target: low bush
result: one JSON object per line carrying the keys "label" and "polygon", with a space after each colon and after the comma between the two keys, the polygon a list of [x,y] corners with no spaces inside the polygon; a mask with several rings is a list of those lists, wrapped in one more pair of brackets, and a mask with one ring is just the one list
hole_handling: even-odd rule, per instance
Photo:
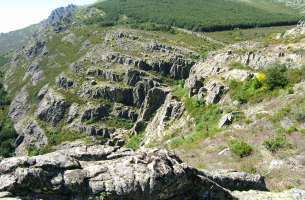
{"label": "low bush", "polygon": [[264,141],[263,145],[270,151],[274,153],[275,152],[282,148],[286,147],[288,144],[287,140],[285,135],[281,134],[273,137],[270,137],[266,140]]}
{"label": "low bush", "polygon": [[266,85],[268,86],[269,90],[273,90],[277,88],[282,88],[286,87],[289,83],[288,74],[288,70],[286,66],[284,65],[275,65],[268,68],[265,73],[266,73]]}
{"label": "low bush", "polygon": [[233,153],[241,158],[244,157],[251,155],[251,154],[253,150],[253,149],[250,145],[243,141],[239,139],[234,139],[229,142],[229,147],[230,149]]}
{"label": "low bush", "polygon": [[243,82],[241,82],[234,80],[230,81],[229,85],[231,97],[235,100],[237,100],[241,103],[246,103],[252,99],[264,99],[258,97],[263,97],[267,90],[267,88],[263,85],[264,84],[257,79],[255,78],[253,79],[247,80]]}

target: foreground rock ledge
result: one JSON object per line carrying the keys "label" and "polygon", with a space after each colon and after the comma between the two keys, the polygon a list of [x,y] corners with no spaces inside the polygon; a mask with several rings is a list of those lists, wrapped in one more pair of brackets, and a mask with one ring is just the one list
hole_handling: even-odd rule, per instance
{"label": "foreground rock ledge", "polygon": [[2,191],[2,196],[17,196],[21,199],[73,199],[77,200],[90,199],[100,199],[98,198],[116,200],[116,199],[137,200],[145,199],[152,200],[223,199],[237,199],[226,189],[222,186],[231,187],[235,190],[265,189],[263,178],[254,175],[242,174],[224,175],[224,172],[211,174],[197,170],[188,166],[184,163],[174,154],[165,150],[151,149],[142,149],[136,152],[123,148],[100,145],[89,145],[79,144],[62,150],[58,150],[52,153],[34,157],[16,157],[5,159],[0,162],[0,195]]}

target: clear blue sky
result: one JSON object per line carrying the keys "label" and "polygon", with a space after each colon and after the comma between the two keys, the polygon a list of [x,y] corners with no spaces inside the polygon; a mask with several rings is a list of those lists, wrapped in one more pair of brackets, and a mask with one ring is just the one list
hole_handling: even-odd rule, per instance
{"label": "clear blue sky", "polygon": [[0,0],[0,32],[7,32],[18,29],[23,28],[29,25],[37,23],[46,18],[50,13],[54,9],[61,6],[65,6],[69,4],[83,5],[92,3],[97,0]]}

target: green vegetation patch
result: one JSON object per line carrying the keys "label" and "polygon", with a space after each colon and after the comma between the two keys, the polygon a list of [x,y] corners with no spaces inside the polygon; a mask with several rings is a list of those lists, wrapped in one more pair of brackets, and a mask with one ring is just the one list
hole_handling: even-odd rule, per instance
{"label": "green vegetation patch", "polygon": [[108,127],[118,128],[122,128],[131,129],[133,126],[133,122],[131,120],[118,118],[110,118],[102,122]]}
{"label": "green vegetation patch", "polygon": [[244,157],[251,155],[251,154],[253,150],[252,146],[251,146],[242,140],[238,139],[234,139],[229,142],[229,147],[230,149],[233,153],[241,158]]}
{"label": "green vegetation patch", "polygon": [[128,148],[132,148],[130,149],[136,150],[140,148],[141,144],[141,141],[142,143],[144,137],[144,133],[142,132],[135,134],[130,137],[127,141],[126,146]]}
{"label": "green vegetation patch", "polygon": [[232,29],[237,27],[242,28],[277,25],[296,24],[300,18],[299,11],[286,7],[285,4],[277,3],[271,0],[263,1],[245,1],[209,0],[189,0],[187,3],[183,0],[168,0],[164,1],[156,0],[107,0],[96,3],[94,6],[99,9],[104,11],[106,15],[96,20],[101,24],[110,25],[123,21],[125,23],[135,23],[151,22],[164,25],[175,26],[196,31],[211,31]]}
{"label": "green vegetation patch", "polygon": [[44,154],[52,152],[53,149],[51,148],[53,147],[60,144],[64,142],[71,142],[80,139],[84,139],[85,137],[83,134],[74,132],[66,131],[64,131],[60,132],[55,130],[49,131],[51,130],[46,130],[46,135],[48,139],[48,144],[41,148],[37,148],[36,146],[31,146],[27,148],[28,154],[30,156],[35,156]]}
{"label": "green vegetation patch", "polygon": [[290,145],[287,140],[286,136],[283,134],[278,134],[278,135],[271,137],[270,136],[267,140],[266,139],[263,143],[264,146],[270,151],[274,153],[283,148],[290,146]]}
{"label": "green vegetation patch", "polygon": [[305,75],[305,71],[304,67],[299,68],[295,69],[289,69],[283,65],[275,65],[268,67],[265,71],[261,72],[255,77],[251,79],[241,82],[234,80],[230,81],[229,85],[231,97],[235,100],[237,100],[241,103],[245,103],[249,102],[252,103],[256,103],[261,101],[269,97],[277,96],[283,88],[285,90],[290,94],[294,92],[292,88],[293,85],[300,82],[300,81],[304,80]]}

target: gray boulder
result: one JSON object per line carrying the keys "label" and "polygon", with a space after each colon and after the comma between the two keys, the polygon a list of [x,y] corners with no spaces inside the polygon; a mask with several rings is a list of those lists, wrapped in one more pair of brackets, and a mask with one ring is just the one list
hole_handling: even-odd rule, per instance
{"label": "gray boulder", "polygon": [[137,82],[137,83],[133,89],[133,104],[138,107],[142,106],[142,105],[149,90],[155,87],[157,87],[161,85],[157,82],[153,80],[149,79],[144,79],[144,80]]}
{"label": "gray boulder", "polygon": [[219,82],[215,81],[210,81],[205,87],[207,90],[207,95],[205,99],[205,102],[208,104],[215,104],[219,102],[223,96],[228,90],[228,88],[226,86]]}
{"label": "gray boulder", "polygon": [[232,124],[234,120],[234,114],[230,113],[223,115],[220,120],[218,126],[220,127],[218,128],[222,128],[224,127]]}
{"label": "gray boulder", "polygon": [[194,77],[191,77],[186,80],[185,87],[188,88],[189,92],[189,97],[191,97],[197,94],[198,94],[199,90],[199,89],[203,87],[203,81],[199,80],[196,76],[192,76]]}
{"label": "gray boulder", "polygon": [[257,174],[251,174],[243,172],[239,172],[234,170],[217,170],[213,171],[204,171],[207,176],[223,187],[228,189],[232,191],[236,190],[241,191],[250,190],[250,189],[254,190],[267,191],[265,180],[266,179],[262,176]]}
{"label": "gray boulder", "polygon": [[81,96],[86,98],[103,99],[119,103],[122,103],[126,105],[133,105],[133,89],[131,88],[117,87],[110,86],[106,86],[94,85],[95,86],[89,85],[84,85],[81,94]]}
{"label": "gray boulder", "polygon": [[47,85],[43,86],[38,93],[37,96],[39,100],[43,99],[43,98],[48,91],[49,87],[48,83]]}
{"label": "gray boulder", "polygon": [[173,122],[181,117],[185,109],[183,103],[176,100],[170,93],[166,98],[164,103],[157,111],[151,122],[149,122],[145,131],[144,141],[144,145],[148,144],[152,142],[157,142],[162,141],[163,138],[164,140],[165,132],[166,128]]}
{"label": "gray boulder", "polygon": [[27,58],[27,59],[31,59],[39,57],[47,54],[48,52],[46,45],[46,43],[47,42],[38,40],[36,41],[35,41],[29,46],[25,49],[25,54]]}

